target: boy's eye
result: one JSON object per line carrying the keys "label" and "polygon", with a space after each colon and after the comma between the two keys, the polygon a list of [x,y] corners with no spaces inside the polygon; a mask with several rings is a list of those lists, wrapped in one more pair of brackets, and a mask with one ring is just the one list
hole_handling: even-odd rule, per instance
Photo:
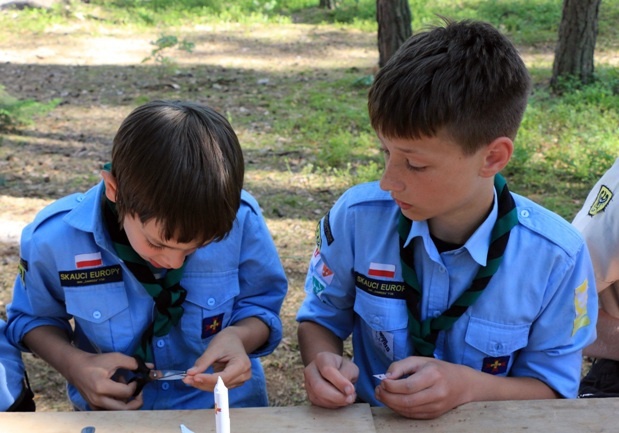
{"label": "boy's eye", "polygon": [[152,244],[151,242],[147,240],[147,244],[150,248],[154,249],[159,250],[163,249],[164,247]]}
{"label": "boy's eye", "polygon": [[407,169],[411,171],[422,171],[426,169],[426,167],[424,166],[420,166],[412,165],[411,163],[407,161]]}

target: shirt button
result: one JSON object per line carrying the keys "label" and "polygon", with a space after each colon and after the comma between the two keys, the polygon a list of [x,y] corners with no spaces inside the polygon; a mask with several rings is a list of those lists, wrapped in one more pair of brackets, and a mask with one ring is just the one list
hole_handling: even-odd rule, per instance
{"label": "shirt button", "polygon": [[530,214],[528,210],[525,209],[520,211],[520,215],[524,218],[528,218]]}
{"label": "shirt button", "polygon": [[163,348],[165,345],[165,341],[163,340],[158,340],[157,343],[156,342],[158,348]]}
{"label": "shirt button", "polygon": [[78,195],[80,196],[76,197],[77,202],[79,202],[83,201],[84,197],[83,195]]}
{"label": "shirt button", "polygon": [[213,306],[215,305],[215,299],[213,298],[209,298],[207,301],[207,305],[212,307]]}
{"label": "shirt button", "polygon": [[93,312],[92,315],[93,318],[98,320],[99,319],[103,316],[102,315],[100,311],[97,310]]}
{"label": "shirt button", "polygon": [[380,322],[380,318],[377,316],[376,315],[373,319],[373,321],[375,324],[379,324]]}
{"label": "shirt button", "polygon": [[171,385],[167,382],[164,382],[161,387],[164,391],[168,390],[170,386]]}
{"label": "shirt button", "polygon": [[446,268],[442,266],[439,267],[439,271],[440,273],[444,273],[446,272]]}

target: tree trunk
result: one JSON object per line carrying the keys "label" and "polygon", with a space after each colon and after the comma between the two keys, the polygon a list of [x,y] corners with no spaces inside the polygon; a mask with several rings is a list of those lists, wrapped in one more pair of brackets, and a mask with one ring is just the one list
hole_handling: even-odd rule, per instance
{"label": "tree trunk", "polygon": [[320,8],[324,8],[330,10],[334,10],[336,7],[336,0],[320,0],[319,6]]}
{"label": "tree trunk", "polygon": [[564,0],[562,18],[559,29],[558,40],[555,52],[551,82],[551,87],[556,87],[559,78],[571,76],[578,78],[584,84],[591,82],[593,78],[594,66],[594,52],[598,29],[598,13],[601,0]]}
{"label": "tree trunk", "polygon": [[376,10],[378,26],[379,67],[382,68],[386,63],[402,44],[402,43],[412,35],[411,12],[409,7],[408,0],[376,0]]}

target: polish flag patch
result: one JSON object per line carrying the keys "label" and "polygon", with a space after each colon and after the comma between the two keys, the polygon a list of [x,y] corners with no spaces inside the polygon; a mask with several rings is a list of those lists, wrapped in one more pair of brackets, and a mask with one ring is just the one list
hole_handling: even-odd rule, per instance
{"label": "polish flag patch", "polygon": [[325,283],[330,284],[332,282],[334,275],[333,271],[323,262],[322,264],[321,275]]}
{"label": "polish flag patch", "polygon": [[101,254],[102,253],[99,252],[95,253],[80,254],[75,256],[75,265],[77,269],[87,268],[94,267],[103,266]]}
{"label": "polish flag patch", "polygon": [[371,262],[368,273],[369,276],[380,277],[391,278],[395,278],[395,265],[391,264],[387,264],[377,263]]}

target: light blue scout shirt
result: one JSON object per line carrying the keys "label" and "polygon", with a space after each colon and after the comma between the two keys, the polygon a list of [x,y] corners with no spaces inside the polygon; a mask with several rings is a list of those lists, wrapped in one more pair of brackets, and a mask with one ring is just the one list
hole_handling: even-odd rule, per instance
{"label": "light blue scout shirt", "polygon": [[6,322],[0,319],[0,411],[5,411],[10,408],[20,395],[24,388],[24,380],[25,368],[21,356],[21,352],[7,341],[5,334]]}
{"label": "light blue scout shirt", "polygon": [[[76,194],[63,198],[44,209],[22,232],[20,274],[15,282],[13,303],[6,308],[9,318],[7,336],[14,345],[21,345],[24,335],[35,327],[49,325],[63,328],[79,348],[92,353],[120,352],[132,356],[144,331],[153,320],[154,300],[117,256],[102,219],[101,206],[103,187],[102,183],[85,194]],[[224,240],[204,246],[188,256],[181,284],[187,291],[182,319],[166,336],[153,338],[155,366],[159,369],[188,369],[203,354],[213,336],[224,327],[249,317],[257,317],[270,327],[269,341],[252,355],[252,378],[242,386],[229,391],[230,406],[236,407],[268,405],[264,374],[258,357],[270,354],[281,340],[282,328],[279,313],[287,288],[287,281],[273,242],[255,200],[244,190],[240,209],[232,230]],[[186,409],[211,408],[214,404],[213,393],[198,390],[177,380],[152,382],[144,386],[144,409]],[[85,401],[73,386],[68,384],[69,397],[78,410],[88,409]],[[69,322],[75,320],[74,331]]]}
{"label": "light blue scout shirt", "polygon": [[[481,296],[449,330],[439,334],[435,352],[436,358],[500,376],[525,376],[540,379],[564,397],[576,397],[579,382],[582,358],[581,349],[594,341],[597,316],[597,300],[593,272],[588,252],[578,232],[559,216],[513,193],[520,223],[512,229],[502,264]],[[374,182],[353,187],[342,196],[318,225],[317,247],[310,264],[305,286],[306,298],[298,313],[297,321],[314,321],[333,331],[339,338],[345,339],[352,333],[354,360],[360,371],[356,387],[358,397],[372,405],[382,405],[373,395],[378,382],[372,375],[384,373],[392,362],[409,356],[413,353],[407,330],[408,318],[400,260],[397,226],[400,210],[391,197]],[[470,284],[480,266],[485,265],[491,232],[497,216],[496,195],[495,204],[489,216],[462,248],[439,254],[430,236],[427,222],[414,222],[407,241],[415,244],[415,268],[423,288],[421,319],[438,316],[450,306]]]}

